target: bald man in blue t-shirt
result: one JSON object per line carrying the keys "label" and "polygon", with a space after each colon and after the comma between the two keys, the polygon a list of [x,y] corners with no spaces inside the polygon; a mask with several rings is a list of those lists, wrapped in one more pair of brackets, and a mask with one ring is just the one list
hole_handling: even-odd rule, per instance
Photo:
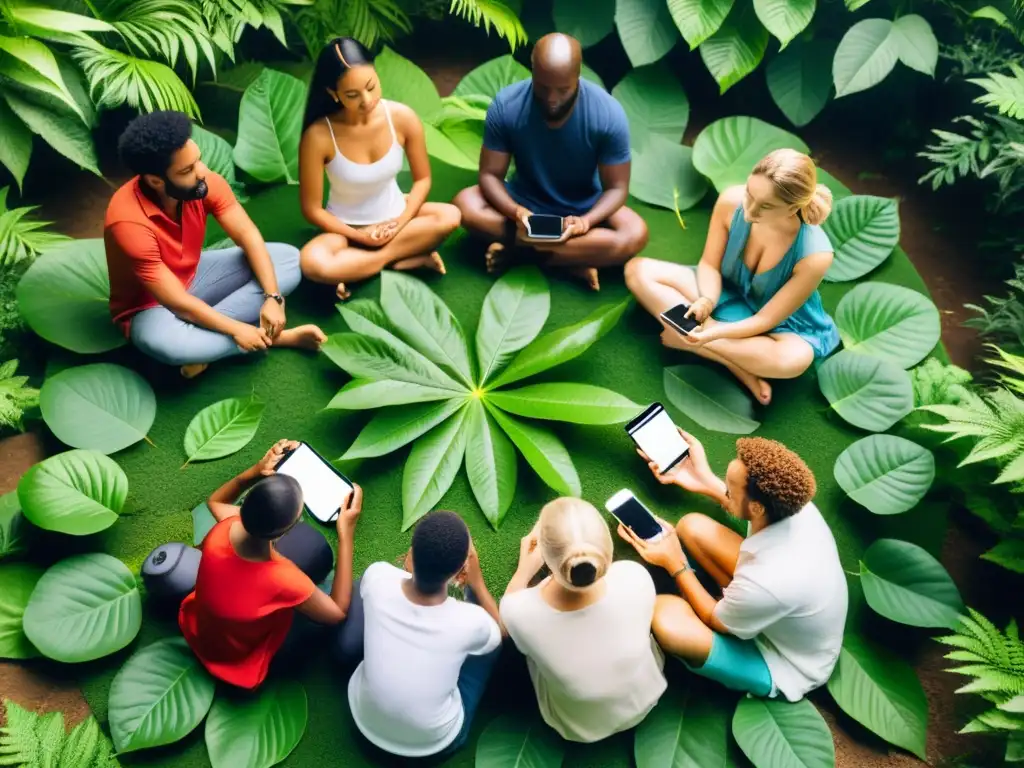
{"label": "bald man in blue t-shirt", "polygon": [[[532,78],[507,86],[498,93],[487,111],[478,185],[462,190],[454,201],[461,211],[463,226],[490,243],[487,249],[487,270],[494,272],[515,262],[529,250],[540,254],[544,265],[567,269],[582,277],[594,291],[599,288],[597,268],[622,264],[641,251],[648,239],[646,223],[626,205],[630,174],[630,148],[628,122],[620,103],[600,87],[580,78],[581,50],[577,40],[563,34],[549,34],[538,40],[532,55]],[[564,217],[564,229],[560,241],[528,241],[525,221],[531,214],[551,214]],[[514,158],[515,174],[507,183],[504,179]]]}

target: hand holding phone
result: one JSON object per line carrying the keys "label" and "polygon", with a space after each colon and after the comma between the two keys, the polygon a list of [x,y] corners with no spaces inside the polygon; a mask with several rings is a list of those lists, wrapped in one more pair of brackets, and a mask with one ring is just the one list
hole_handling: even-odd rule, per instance
{"label": "hand holding phone", "polygon": [[353,484],[351,489],[344,497],[340,506],[340,510],[336,520],[336,528],[339,540],[352,535],[362,511],[363,493],[362,489],[358,484]]}
{"label": "hand holding phone", "polygon": [[689,446],[661,403],[655,402],[626,425],[626,430],[648,462],[653,464],[652,469],[658,474],[666,473],[685,459],[689,453]]}
{"label": "hand holding phone", "polygon": [[632,545],[645,561],[655,566],[663,568],[670,574],[674,574],[685,568],[689,568],[690,564],[684,552],[679,538],[670,524],[659,518],[655,518],[665,534],[657,539],[645,539],[639,536],[632,530],[624,525],[620,524],[617,532],[621,538]]}
{"label": "hand holding phone", "polygon": [[606,503],[606,510],[610,513],[624,526],[632,531],[643,540],[653,543],[664,537],[665,531],[657,518],[634,495],[629,489],[622,489],[609,499]]}
{"label": "hand holding phone", "polygon": [[[299,484],[302,490],[304,505],[313,517],[322,523],[336,522],[341,513],[340,505],[346,497],[353,496],[349,500],[349,506],[356,500],[355,487],[352,482],[306,443],[297,443],[295,448],[285,453],[276,466],[275,472],[293,477]],[[357,496],[361,508],[361,491]]]}
{"label": "hand holding phone", "polygon": [[565,230],[565,223],[562,216],[543,214],[531,214],[526,220],[526,238],[532,240],[558,240],[562,238]]}
{"label": "hand holding phone", "polygon": [[702,324],[692,316],[690,304],[685,303],[681,303],[660,314],[660,318],[668,325],[682,335],[687,336]]}

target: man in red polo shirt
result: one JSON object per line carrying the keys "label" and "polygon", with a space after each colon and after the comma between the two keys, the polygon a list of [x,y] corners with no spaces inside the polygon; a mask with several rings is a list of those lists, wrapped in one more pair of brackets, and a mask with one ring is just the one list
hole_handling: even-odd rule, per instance
{"label": "man in red polo shirt", "polygon": [[[120,324],[133,344],[144,353],[164,363],[181,367],[182,374],[190,378],[204,370],[211,362],[233,355],[275,348],[319,349],[327,337],[315,324],[286,329],[285,298],[301,280],[298,249],[288,244],[266,243],[224,179],[203,165],[199,148],[191,138],[192,123],[185,114],[162,110],[135,118],[120,138],[119,149],[123,162],[136,175],[114,194],[107,208],[104,236],[111,289],[110,308],[114,323]],[[212,215],[237,247],[202,251],[208,215]]]}

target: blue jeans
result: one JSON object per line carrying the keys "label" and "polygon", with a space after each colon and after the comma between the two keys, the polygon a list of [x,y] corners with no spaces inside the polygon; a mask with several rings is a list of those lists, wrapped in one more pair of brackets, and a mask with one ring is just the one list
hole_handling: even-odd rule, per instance
{"label": "blue jeans", "polygon": [[[243,353],[232,337],[188,323],[164,307],[156,307],[137,313],[131,320],[130,340],[140,351],[162,363],[177,366],[200,363],[208,363]],[[260,311],[265,301],[262,288],[254,276],[245,254],[240,247],[203,251],[195,277],[188,289],[189,294],[204,301],[221,314],[244,323],[255,325],[259,321]],[[276,275],[280,294],[287,295],[296,289],[301,279],[298,248],[282,243],[266,243]]]}

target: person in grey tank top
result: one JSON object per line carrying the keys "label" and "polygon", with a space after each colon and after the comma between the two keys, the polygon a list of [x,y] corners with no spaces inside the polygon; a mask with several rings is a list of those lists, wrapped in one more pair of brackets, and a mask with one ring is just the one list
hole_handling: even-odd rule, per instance
{"label": "person in grey tank top", "polygon": [[[460,210],[449,204],[426,202],[432,184],[423,126],[415,112],[404,104],[384,100],[370,50],[352,38],[340,37],[329,42],[318,57],[307,100],[299,152],[300,200],[304,218],[323,232],[306,244],[301,252],[301,268],[306,279],[337,286],[337,295],[342,301],[350,296],[349,285],[374,276],[387,267],[398,270],[426,269],[445,274],[445,266],[436,248],[460,225]],[[403,194],[396,180],[406,157],[414,181],[408,194]],[[329,185],[326,205],[324,201],[324,175]]]}

